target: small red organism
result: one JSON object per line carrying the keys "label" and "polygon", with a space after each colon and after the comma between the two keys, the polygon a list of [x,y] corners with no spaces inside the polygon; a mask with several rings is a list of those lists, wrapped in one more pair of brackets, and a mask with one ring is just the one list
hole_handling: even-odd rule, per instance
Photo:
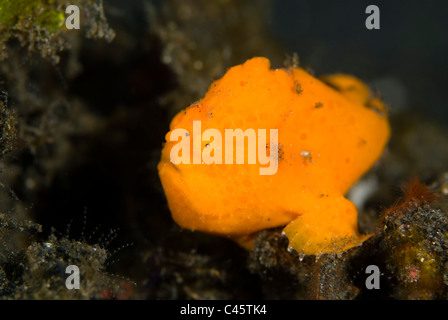
{"label": "small red organism", "polygon": [[417,282],[419,280],[420,276],[420,271],[417,267],[413,266],[409,266],[408,269],[408,278],[410,282]]}
{"label": "small red organism", "polygon": [[128,282],[123,280],[119,282],[119,288],[117,292],[117,289],[112,288],[106,289],[101,292],[101,298],[108,300],[128,300],[131,295],[133,291],[132,285]]}
{"label": "small red organism", "polygon": [[404,194],[404,202],[408,202],[413,201],[415,205],[427,204],[432,202],[438,199],[438,197],[436,193],[428,188],[426,185],[420,182],[417,176],[416,176],[408,182],[404,184],[404,185],[401,189]]}
{"label": "small red organism", "polygon": [[424,184],[420,182],[417,176],[416,176],[409,181],[402,184],[401,190],[403,194],[392,206],[386,209],[385,216],[393,212],[397,213],[401,213],[405,210],[409,209],[411,206],[416,207],[420,206],[424,204],[428,204],[439,199],[439,196],[435,192],[431,190]]}

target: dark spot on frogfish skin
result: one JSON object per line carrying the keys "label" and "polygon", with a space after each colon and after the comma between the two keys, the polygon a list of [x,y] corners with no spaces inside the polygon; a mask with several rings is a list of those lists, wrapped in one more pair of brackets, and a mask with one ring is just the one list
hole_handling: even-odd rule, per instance
{"label": "dark spot on frogfish skin", "polygon": [[297,82],[293,83],[295,84],[295,90],[297,94],[301,94],[303,91],[301,85]]}
{"label": "dark spot on frogfish skin", "polygon": [[362,147],[366,145],[367,143],[367,141],[366,140],[361,138],[359,142],[358,143],[358,147]]}
{"label": "dark spot on frogfish skin", "polygon": [[284,159],[284,155],[283,146],[280,142],[278,145],[278,161],[282,160]]}
{"label": "dark spot on frogfish skin", "polygon": [[[277,148],[277,161],[284,160],[284,154],[283,145],[280,143],[278,143]],[[270,149],[271,149],[269,144],[266,144],[267,156],[270,156]]]}

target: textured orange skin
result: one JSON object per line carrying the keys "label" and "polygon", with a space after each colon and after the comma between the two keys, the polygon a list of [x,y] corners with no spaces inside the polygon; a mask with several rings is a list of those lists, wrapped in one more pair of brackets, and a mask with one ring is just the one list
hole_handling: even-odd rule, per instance
{"label": "textured orange skin", "polygon": [[[372,165],[380,156],[390,135],[390,129],[383,105],[379,100],[371,99],[369,90],[363,83],[353,77],[340,74],[323,78],[330,86],[310,75],[300,68],[270,70],[269,59],[259,57],[232,68],[222,78],[214,82],[203,99],[176,115],[172,121],[158,168],[160,177],[173,218],[183,228],[229,237],[248,247],[252,244],[252,235],[260,230],[287,225],[284,230],[292,248],[303,254],[319,254],[329,252],[341,252],[361,243],[367,238],[358,233],[356,207],[343,196],[348,190]],[[174,164],[170,162],[170,150],[176,143],[169,140],[171,131],[182,127],[192,133],[192,120],[201,120],[202,132],[208,128],[225,129],[278,129],[279,154],[277,174],[259,175],[259,164],[247,164]]]}

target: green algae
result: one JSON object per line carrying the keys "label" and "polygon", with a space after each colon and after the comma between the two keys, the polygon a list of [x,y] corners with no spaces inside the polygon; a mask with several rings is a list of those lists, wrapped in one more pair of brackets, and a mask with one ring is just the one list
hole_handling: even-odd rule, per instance
{"label": "green algae", "polygon": [[32,0],[0,0],[0,28],[4,29],[19,28],[19,29],[25,25],[29,25],[30,23],[45,29],[53,33],[61,29],[64,19],[65,19],[64,14],[61,9],[61,4],[53,0],[48,1]]}

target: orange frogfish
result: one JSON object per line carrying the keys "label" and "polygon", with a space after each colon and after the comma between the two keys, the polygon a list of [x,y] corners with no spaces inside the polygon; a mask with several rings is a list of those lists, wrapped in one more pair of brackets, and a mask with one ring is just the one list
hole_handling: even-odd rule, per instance
{"label": "orange frogfish", "polygon": [[183,228],[228,237],[249,248],[253,245],[254,235],[261,230],[282,226],[290,246],[302,255],[308,254],[337,253],[361,244],[368,236],[359,234],[357,223],[357,208],[344,195],[349,189],[379,158],[389,138],[390,130],[385,108],[381,101],[373,96],[366,85],[352,76],[340,74],[316,78],[300,68],[270,69],[270,61],[262,57],[256,57],[232,68],[220,79],[212,83],[204,98],[178,113],[172,120],[158,167],[160,178],[173,219]]}

